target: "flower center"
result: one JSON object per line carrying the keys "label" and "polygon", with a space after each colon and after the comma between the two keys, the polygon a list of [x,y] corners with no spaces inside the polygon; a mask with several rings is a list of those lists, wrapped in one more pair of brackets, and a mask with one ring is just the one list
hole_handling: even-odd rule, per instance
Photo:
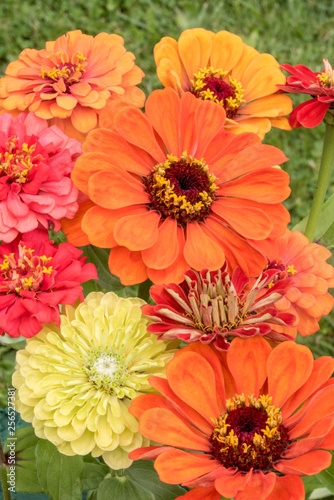
{"label": "flower center", "polygon": [[27,182],[28,177],[31,170],[34,165],[32,157],[35,149],[35,145],[28,147],[28,143],[23,143],[22,148],[17,147],[18,138],[14,135],[6,144],[6,148],[2,148],[0,155],[0,177],[8,176],[7,183],[15,182],[19,184],[23,184]]}
{"label": "flower center", "polygon": [[333,87],[334,83],[334,79],[333,70],[327,59],[323,59],[324,64],[324,68],[323,72],[319,75],[317,75],[319,82],[322,87],[329,88]]}
{"label": "flower center", "polygon": [[2,272],[0,276],[0,293],[14,293],[19,294],[23,290],[31,291],[35,292],[40,290],[45,274],[51,275],[53,268],[54,267],[45,265],[53,258],[44,256],[33,256],[34,250],[32,249],[28,249],[24,246],[18,245],[19,253],[17,261],[12,253],[9,255],[4,255],[0,268]]}
{"label": "flower center", "polygon": [[214,420],[215,427],[211,436],[212,454],[226,467],[237,467],[240,471],[259,470],[270,470],[286,448],[289,442],[287,429],[282,424],[282,418],[280,410],[272,405],[272,398],[267,395],[263,395],[258,398],[248,395],[248,403],[246,407],[246,397],[242,394],[226,401],[226,412]]}
{"label": "flower center", "polygon": [[270,288],[275,285],[274,284],[283,279],[284,279],[288,278],[294,275],[298,272],[295,268],[293,264],[289,265],[285,265],[281,259],[280,258],[277,262],[276,260],[270,261],[268,259],[268,264],[265,270],[272,269],[278,270],[279,272],[273,277],[272,281],[268,284],[268,288]]}
{"label": "flower center", "polygon": [[223,106],[226,112],[227,118],[233,118],[236,114],[242,102],[246,102],[243,98],[244,90],[242,87],[241,83],[234,79],[225,71],[211,67],[207,68],[205,67],[194,74],[194,79],[191,80],[192,86],[190,90],[196,97],[205,100],[211,100]]}
{"label": "flower center", "polygon": [[90,381],[98,388],[102,388],[109,392],[114,393],[122,398],[124,390],[122,388],[129,376],[125,363],[125,356],[120,355],[117,351],[108,347],[99,347],[99,348],[90,352],[85,364],[83,368]]}
{"label": "flower center", "polygon": [[68,91],[69,86],[80,81],[83,73],[86,71],[85,69],[87,58],[83,56],[82,52],[75,52],[72,56],[70,61],[69,56],[66,52],[61,51],[50,55],[47,57],[55,64],[51,71],[49,67],[41,68],[40,76],[44,79],[50,79],[59,83],[63,92]]}
{"label": "flower center", "polygon": [[215,176],[209,173],[209,168],[204,160],[199,161],[184,152],[180,159],[171,155],[167,155],[167,160],[163,163],[156,165],[149,176],[143,180],[151,199],[150,207],[160,212],[163,218],[171,217],[177,220],[180,225],[185,225],[189,222],[194,221],[203,221],[210,213],[210,207],[215,197],[215,193],[219,187],[214,183],[217,179]]}

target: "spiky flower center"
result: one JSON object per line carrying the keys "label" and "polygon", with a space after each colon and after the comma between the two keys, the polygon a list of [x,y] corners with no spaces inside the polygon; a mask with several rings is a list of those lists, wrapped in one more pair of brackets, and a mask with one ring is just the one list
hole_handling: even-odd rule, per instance
{"label": "spiky flower center", "polygon": [[217,178],[209,172],[209,168],[204,160],[197,160],[185,152],[180,158],[171,155],[167,155],[167,160],[163,163],[158,164],[153,168],[151,173],[144,181],[146,189],[150,196],[151,200],[150,206],[161,214],[163,218],[171,217],[177,220],[180,225],[184,225],[192,221],[202,221],[210,214],[210,207],[216,196],[215,194],[218,188],[215,182]]}
{"label": "spiky flower center", "polygon": [[17,259],[15,258],[14,253],[4,256],[0,265],[1,272],[0,281],[0,293],[14,293],[19,294],[23,290],[38,292],[45,277],[45,275],[52,275],[53,267],[47,263],[53,258],[51,257],[33,255],[34,250],[21,245],[18,245],[19,255]]}
{"label": "spiky flower center", "polygon": [[273,278],[273,280],[268,284],[268,288],[270,288],[275,285],[274,284],[283,279],[289,278],[293,276],[298,273],[293,264],[289,264],[285,265],[281,258],[278,260],[268,261],[268,264],[265,270],[270,269],[274,269],[278,271],[279,271]]}
{"label": "spiky flower center", "polygon": [[83,56],[82,52],[75,52],[70,59],[67,53],[63,51],[59,51],[54,54],[49,55],[48,58],[54,64],[53,68],[47,67],[41,68],[40,77],[52,80],[60,85],[60,89],[62,92],[66,92],[69,86],[80,81],[85,70],[86,72],[87,58]]}
{"label": "spiky flower center", "polygon": [[224,71],[213,67],[204,67],[194,74],[193,80],[191,80],[192,86],[190,90],[196,97],[205,100],[211,100],[223,106],[226,112],[227,118],[233,118],[236,114],[239,107],[245,100],[243,99],[244,91],[240,82],[232,78],[228,71]]}
{"label": "spiky flower center", "polygon": [[15,182],[19,184],[23,184],[27,182],[30,171],[34,165],[33,155],[35,148],[35,144],[29,147],[27,143],[23,143],[21,148],[18,145],[18,138],[14,135],[6,144],[6,148],[1,148],[0,157],[0,177],[8,176],[7,182],[11,183]]}
{"label": "spiky flower center", "polygon": [[108,346],[94,349],[90,352],[83,367],[84,371],[94,386],[104,389],[108,392],[120,395],[120,390],[123,394],[125,384],[129,376],[129,375],[126,365],[126,356],[119,354],[114,348],[113,350]]}
{"label": "spiky flower center", "polygon": [[280,410],[272,405],[272,398],[267,395],[262,395],[257,398],[253,396],[247,396],[248,402],[246,406],[246,397],[242,394],[226,400],[226,412],[213,420],[215,426],[211,436],[212,454],[226,467],[237,467],[240,471],[259,470],[269,471],[289,444],[288,431],[282,423],[282,416]]}
{"label": "spiky flower center", "polygon": [[317,76],[318,79],[321,86],[325,88],[330,88],[334,86],[334,77],[333,70],[327,59],[323,59],[324,65],[324,69],[322,73],[318,75]]}

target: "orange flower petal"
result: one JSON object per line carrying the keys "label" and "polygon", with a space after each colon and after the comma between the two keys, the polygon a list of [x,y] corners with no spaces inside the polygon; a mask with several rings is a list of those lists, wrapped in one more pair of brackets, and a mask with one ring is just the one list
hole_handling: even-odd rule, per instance
{"label": "orange flower petal", "polygon": [[149,409],[156,408],[163,408],[171,410],[171,406],[168,403],[165,397],[157,394],[146,394],[135,397],[131,402],[131,406],[129,408],[129,412],[133,415],[138,419],[143,415],[143,413]]}
{"label": "orange flower petal", "polygon": [[214,238],[207,235],[203,230],[204,225],[194,222],[187,225],[187,235],[184,250],[184,256],[190,267],[199,270],[203,269],[203,265],[211,271],[219,269],[225,261],[225,256],[222,248]]}
{"label": "orange flower petal", "polygon": [[248,103],[245,105],[239,108],[238,113],[248,115],[259,117],[275,117],[288,114],[292,111],[292,103],[291,99],[287,95],[282,94],[273,95],[267,96]]}
{"label": "orange flower petal", "polygon": [[57,105],[61,108],[63,108],[66,110],[71,110],[76,106],[78,102],[76,98],[70,95],[61,95],[56,98]]}
{"label": "orange flower petal", "polygon": [[168,450],[157,458],[154,465],[159,475],[161,481],[171,484],[178,484],[195,479],[221,467],[221,464],[208,455],[189,453],[179,450]]}
{"label": "orange flower petal", "polygon": [[[154,128],[163,140],[168,153],[180,156],[184,151],[180,151],[179,142],[179,137],[180,133],[179,126],[180,104],[180,100],[175,92],[172,89],[168,88],[164,90],[158,90],[149,96],[146,103],[145,110],[147,116]],[[161,116],[161,109],[165,110],[163,118]],[[166,101],[168,104],[166,107]]]}
{"label": "orange flower petal", "polygon": [[121,208],[132,205],[139,205],[149,203],[149,196],[144,190],[144,186],[138,181],[136,179],[125,172],[118,172],[115,167],[114,171],[104,171],[95,173],[89,178],[88,187],[89,197],[97,204],[105,208],[114,209]]}
{"label": "orange flower petal", "polygon": [[305,500],[305,495],[304,484],[301,478],[297,476],[293,475],[288,475],[279,477],[277,477],[274,487],[270,494],[266,498],[266,500]]}
{"label": "orange flower petal", "polygon": [[251,61],[250,61],[244,73],[241,81],[244,88],[248,87],[251,81],[258,73],[262,69],[266,67],[270,67],[279,69],[279,64],[273,56],[269,54],[259,54]]}
{"label": "orange flower petal", "polygon": [[251,478],[252,472],[244,473],[238,471],[235,475],[229,476],[224,476],[215,480],[215,487],[223,497],[228,498],[235,497],[240,490],[244,490]]}
{"label": "orange flower petal", "polygon": [[184,33],[187,34],[191,34],[196,37],[199,43],[200,47],[200,56],[199,67],[203,68],[209,66],[208,62],[212,49],[212,41],[215,33],[206,30],[202,28],[192,28],[194,29],[185,30]]}
{"label": "orange flower petal", "polygon": [[138,213],[121,218],[114,226],[114,238],[119,245],[127,247],[131,251],[143,250],[154,245],[158,238],[158,227],[160,220],[160,215],[155,211],[146,211],[146,213]]}
{"label": "orange flower petal", "polygon": [[61,219],[62,230],[66,235],[68,242],[75,246],[84,246],[89,244],[89,240],[87,234],[84,233],[82,229],[81,224],[82,219],[87,211],[96,205],[90,200],[85,200],[79,204],[79,208],[73,219]]}
{"label": "orange flower petal", "polygon": [[148,152],[156,161],[158,163],[164,162],[166,160],[166,156],[156,141],[153,129],[149,121],[143,113],[138,109],[134,107],[124,107],[115,117],[115,125],[117,130],[125,140],[132,144],[141,148]]}
{"label": "orange flower petal", "polygon": [[269,389],[268,392],[273,399],[273,405],[280,408],[288,398],[294,393],[306,382],[312,371],[314,360],[311,352],[307,347],[288,341],[278,346],[273,350],[268,359],[268,364],[267,368]]}
{"label": "orange flower petal", "polygon": [[252,100],[261,98],[270,94],[277,92],[277,85],[281,84],[281,86],[285,84],[286,79],[280,69],[271,67],[264,67],[256,73],[248,83],[244,95],[244,99],[248,102],[252,101]]}
{"label": "orange flower petal", "polygon": [[170,386],[174,393],[178,396],[190,406],[200,413],[207,421],[212,422],[211,419],[219,416],[222,409],[217,402],[215,375],[209,363],[198,354],[193,352],[186,352],[182,355],[175,358],[168,364],[166,372]]}
{"label": "orange flower petal", "polygon": [[297,457],[305,454],[317,448],[323,448],[322,442],[324,438],[330,431],[334,425],[334,417],[328,417],[320,420],[315,424],[309,436],[298,441],[291,443],[283,454],[283,458],[286,459],[296,458]]}
{"label": "orange flower petal", "polygon": [[224,71],[229,71],[236,66],[242,55],[243,51],[243,44],[242,39],[238,36],[228,32],[229,31],[219,31],[213,38],[213,44],[212,51],[210,59],[210,63],[214,68],[221,69]]}
{"label": "orange flower petal", "polygon": [[200,62],[200,45],[198,39],[191,33],[191,29],[186,32],[183,32],[180,37],[178,41],[178,48],[180,57],[185,69],[188,76],[189,80],[193,79],[194,73],[198,71],[199,66]]}
{"label": "orange flower petal", "polygon": [[77,105],[73,110],[71,116],[71,121],[75,129],[77,129],[79,132],[86,133],[88,132],[97,126],[97,117],[96,113],[93,109],[87,108]]}
{"label": "orange flower petal", "polygon": [[116,247],[111,249],[108,262],[110,272],[120,278],[122,284],[127,286],[141,283],[147,279],[146,267],[142,261],[141,252],[132,252],[124,247]]}
{"label": "orange flower petal", "polygon": [[219,192],[220,195],[242,198],[270,204],[275,204],[280,202],[288,197],[291,191],[288,186],[289,180],[289,175],[285,172],[281,171],[276,168],[268,168],[256,171],[245,175],[235,180],[223,183],[220,187]]}
{"label": "orange flower petal", "polygon": [[203,157],[204,152],[207,148],[208,144],[214,139],[219,131],[223,128],[226,117],[225,111],[222,106],[217,106],[214,102],[198,100],[198,106],[195,113],[195,116],[197,127],[198,140],[197,147],[195,154],[197,158]]}
{"label": "orange flower petal", "polygon": [[146,437],[154,441],[171,446],[175,446],[198,451],[209,452],[211,448],[211,444],[208,438],[199,431],[192,427],[180,416],[179,417],[169,409],[160,407],[156,408],[151,408],[145,411],[142,415],[139,422],[139,432]]}
{"label": "orange flower petal", "polygon": [[270,472],[265,474],[261,471],[251,472],[251,477],[244,490],[239,492],[236,496],[236,500],[249,500],[250,498],[260,500],[266,500],[267,496],[273,489],[277,478],[276,474]]}
{"label": "orange flower petal", "polygon": [[[246,238],[250,238],[256,240],[260,240],[268,237],[272,229],[273,225],[270,219],[265,212],[257,208],[253,208],[252,206],[246,207],[241,207],[238,203],[239,200],[230,198],[216,199],[212,205],[212,211],[218,215],[231,226],[231,228]],[[218,269],[218,265],[215,269]]]}
{"label": "orange flower petal", "polygon": [[229,368],[235,380],[238,393],[253,394],[258,398],[259,392],[265,381],[267,376],[267,369],[266,371],[267,360],[271,352],[269,344],[262,337],[256,337],[247,339],[236,338],[231,342],[231,346],[227,354],[227,360]]}
{"label": "orange flower petal", "polygon": [[288,460],[281,460],[277,463],[272,466],[276,469],[284,474],[294,474],[298,476],[313,475],[318,473],[330,466],[332,457],[330,453],[325,451],[320,450],[316,450],[296,458]]}
{"label": "orange flower petal", "polygon": [[76,186],[80,189],[83,193],[88,194],[88,183],[91,176],[98,172],[105,171],[109,171],[113,169],[113,165],[110,163],[109,158],[104,152],[90,152],[92,153],[83,154],[76,160],[74,168],[72,172],[71,177]]}
{"label": "orange flower petal", "polygon": [[165,269],[173,264],[179,253],[179,246],[177,232],[177,220],[167,217],[158,228],[158,238],[153,246],[142,251],[142,257],[144,262],[149,268],[160,269]]}
{"label": "orange flower petal", "polygon": [[179,497],[185,500],[220,500],[221,496],[214,487],[210,488],[206,488],[198,487],[196,488],[191,490],[186,493],[186,494]]}

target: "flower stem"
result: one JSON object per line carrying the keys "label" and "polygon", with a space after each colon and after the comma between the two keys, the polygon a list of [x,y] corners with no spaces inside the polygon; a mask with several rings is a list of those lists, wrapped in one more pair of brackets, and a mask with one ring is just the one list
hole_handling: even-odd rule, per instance
{"label": "flower stem", "polygon": [[328,185],[330,180],[332,168],[334,163],[334,123],[330,123],[325,120],[325,124],[326,128],[324,140],[322,156],[316,189],[306,227],[305,235],[312,243],[315,232],[325,197]]}
{"label": "flower stem", "polygon": [[139,297],[147,302],[149,301],[150,295],[149,291],[151,286],[152,286],[152,282],[148,279],[144,282],[140,283],[138,290],[138,297]]}
{"label": "flower stem", "polygon": [[11,500],[11,497],[7,480],[7,476],[6,463],[5,457],[2,446],[1,437],[0,439],[0,468],[1,482],[4,500]]}

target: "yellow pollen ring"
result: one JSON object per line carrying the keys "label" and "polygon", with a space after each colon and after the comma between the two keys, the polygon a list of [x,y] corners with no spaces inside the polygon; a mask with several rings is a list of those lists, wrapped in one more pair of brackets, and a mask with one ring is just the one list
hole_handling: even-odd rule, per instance
{"label": "yellow pollen ring", "polygon": [[[77,73],[85,73],[85,62],[88,58],[83,56],[82,52],[76,52],[72,57],[70,62],[67,53],[63,52],[58,52],[47,57],[54,62],[55,66],[50,70],[50,68],[41,68],[39,76],[44,79],[49,78],[55,81],[57,81],[62,78],[67,80]],[[78,77],[73,79],[73,83],[80,80],[80,74]],[[60,59],[60,63],[55,62],[55,56]],[[71,65],[73,67],[68,67],[67,64]],[[58,67],[62,65],[64,67]]]}

